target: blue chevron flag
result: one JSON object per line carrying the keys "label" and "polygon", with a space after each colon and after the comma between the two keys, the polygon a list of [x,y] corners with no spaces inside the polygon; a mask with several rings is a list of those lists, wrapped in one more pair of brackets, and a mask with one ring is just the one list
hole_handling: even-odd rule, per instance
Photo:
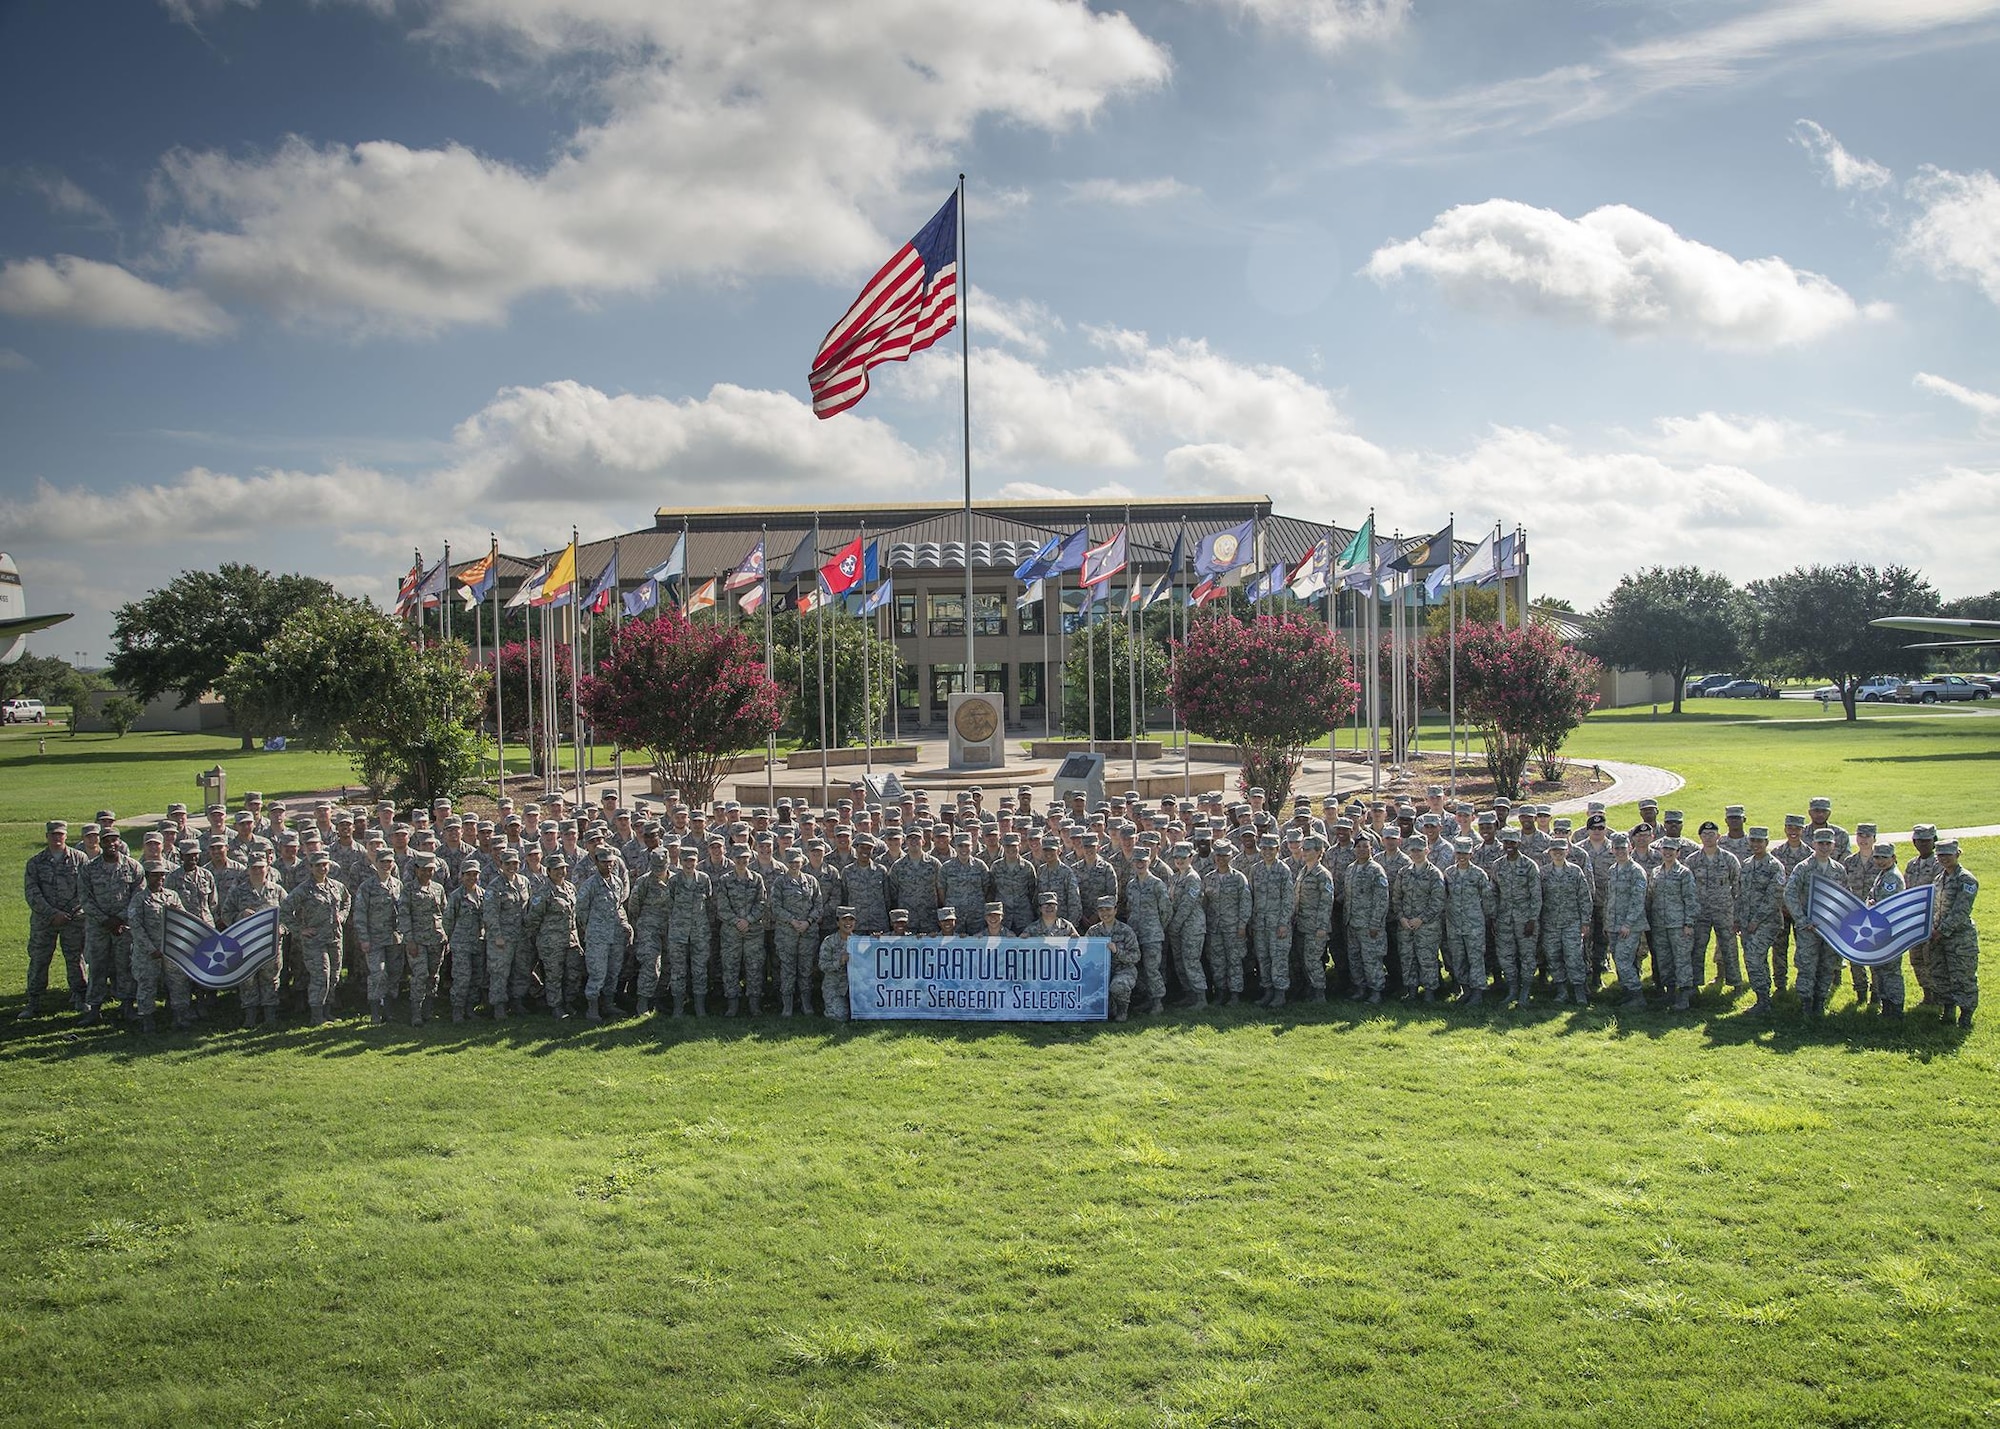
{"label": "blue chevron flag", "polygon": [[1828,945],[1852,962],[1868,967],[1886,965],[1930,936],[1933,916],[1934,887],[1926,884],[1892,895],[1871,906],[1831,878],[1813,882],[1810,904],[1814,925]]}

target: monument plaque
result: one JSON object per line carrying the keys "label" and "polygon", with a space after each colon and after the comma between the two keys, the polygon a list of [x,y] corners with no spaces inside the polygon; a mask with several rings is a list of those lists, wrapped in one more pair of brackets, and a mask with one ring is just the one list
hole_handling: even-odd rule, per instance
{"label": "monument plaque", "polygon": [[953,769],[1000,769],[1004,767],[1004,707],[1002,694],[988,692],[953,693],[948,708],[949,744],[948,749],[949,767]]}

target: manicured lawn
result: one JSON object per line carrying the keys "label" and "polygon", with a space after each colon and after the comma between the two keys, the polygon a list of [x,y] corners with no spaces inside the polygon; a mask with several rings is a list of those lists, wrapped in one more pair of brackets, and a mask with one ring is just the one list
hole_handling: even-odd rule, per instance
{"label": "manicured lawn", "polygon": [[[0,1422],[29,1425],[633,1425],[1972,1424],[2000,1408],[2000,1169],[1992,1153],[2000,1080],[1995,1005],[1972,1035],[1860,1017],[1843,991],[1827,1024],[1806,1030],[1788,1005],[1768,1027],[1713,999],[1692,1015],[1300,1005],[1076,1027],[830,1029],[818,1021],[479,1024],[160,1036],[11,1022],[18,995],[0,999],[0,1285],[8,1383]],[[134,735],[0,775],[7,856],[18,869],[43,811],[162,806],[179,776],[137,759]],[[1758,738],[1774,801],[1825,789],[1848,820],[1868,804],[1814,727],[1737,731],[1690,723],[1666,728],[1684,758],[1751,770],[1737,743]],[[327,782],[322,756],[275,755],[247,762],[267,795]],[[6,986],[19,989],[26,914],[15,893],[0,901]],[[1907,765],[1936,798],[1955,776],[1956,759]],[[2000,839],[1968,846],[1975,872],[2000,870]],[[1605,736],[1642,749],[1643,725],[1605,718]],[[159,749],[193,769],[230,755]],[[2000,923],[1990,898],[1980,920],[1991,951]],[[1884,728],[1889,751],[1928,748]]]}

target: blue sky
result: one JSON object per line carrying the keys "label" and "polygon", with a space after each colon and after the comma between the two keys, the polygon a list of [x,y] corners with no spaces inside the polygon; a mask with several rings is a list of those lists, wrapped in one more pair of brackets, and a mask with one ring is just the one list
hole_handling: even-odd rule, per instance
{"label": "blue sky", "polygon": [[891,499],[957,489],[957,346],[884,370],[854,413],[815,422],[804,377],[812,349],[864,280],[968,172],[975,494],[1266,491],[1291,513],[1406,530],[1525,524],[1538,588],[1589,605],[1633,566],[1692,560],[1745,580],[1809,559],[1916,563],[1950,596],[1992,588],[2000,511],[2000,183],[1994,179],[2000,0],[1684,0],[1684,4],[1341,0],[1162,0],[1121,10],[1049,0],[787,0],[678,6],[653,0],[188,0],[96,6],[27,0],[0,9],[0,536],[28,574],[34,606],[79,612],[37,648],[100,655],[114,608],[189,565],[245,558],[383,597],[416,546],[533,548],[646,524],[657,505]]}

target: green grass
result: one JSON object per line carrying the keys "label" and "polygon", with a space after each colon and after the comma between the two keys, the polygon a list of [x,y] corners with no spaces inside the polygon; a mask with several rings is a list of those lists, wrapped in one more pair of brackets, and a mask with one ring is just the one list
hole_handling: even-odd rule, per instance
{"label": "green grass", "polygon": [[[1696,1016],[1308,1006],[1081,1027],[829,1026],[774,1019],[598,1029],[547,1021],[160,1036],[8,1022],[0,1050],[0,1287],[8,1385],[0,1422],[41,1425],[701,1425],[1954,1424],[2000,1414],[2000,1173],[1992,1154],[2000,1005],[1970,1037],[1857,1017],[1845,992],[1828,1024],[1807,1030],[1788,1009],[1768,1028],[1713,1003]],[[43,808],[142,807],[152,773],[105,742],[63,757],[66,776],[0,777],[6,855],[16,868]],[[1795,725],[1762,748],[1857,817],[1862,803]],[[19,988],[25,916],[15,896],[0,902],[7,979]],[[256,766],[267,794],[315,782],[310,755]],[[2000,866],[2000,840],[1979,840],[1966,857],[1981,874]],[[1981,918],[1989,950],[2000,931],[1991,900]]]}

